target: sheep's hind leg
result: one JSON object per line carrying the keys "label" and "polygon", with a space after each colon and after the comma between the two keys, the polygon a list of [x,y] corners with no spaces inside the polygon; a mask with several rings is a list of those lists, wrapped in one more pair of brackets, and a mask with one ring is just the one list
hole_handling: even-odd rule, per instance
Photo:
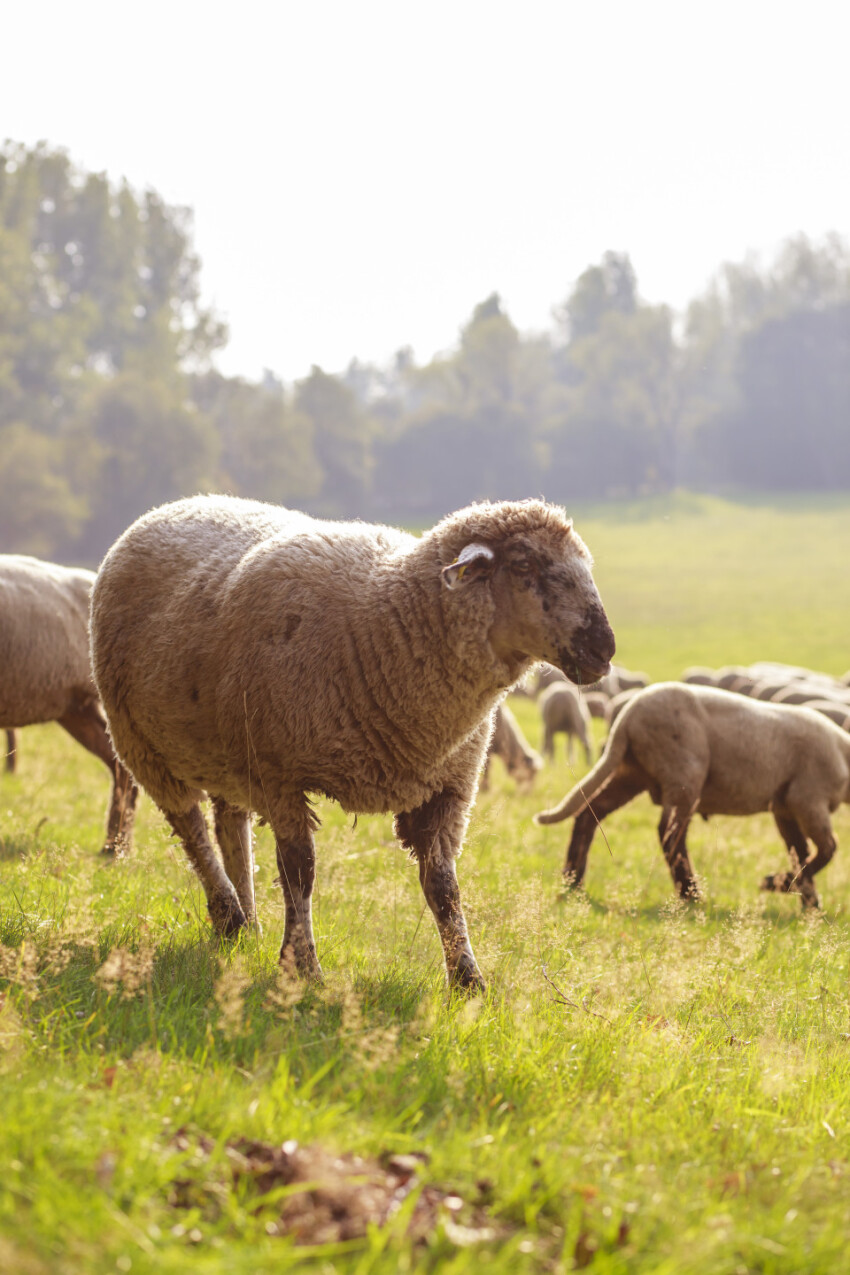
{"label": "sheep's hind leg", "polygon": [[254,861],[249,812],[233,806],[221,799],[213,799],[215,832],[227,875],[234,887],[245,917],[249,924],[256,922],[256,916],[253,869]]}
{"label": "sheep's hind leg", "polygon": [[180,839],[189,860],[200,880],[206,895],[208,912],[216,932],[223,937],[231,937],[246,925],[246,919],[233,885],[217,858],[210,839],[206,821],[199,805],[195,803],[186,813],[164,812],[167,820]]}
{"label": "sheep's hind leg", "polygon": [[588,854],[598,826],[607,815],[626,804],[646,788],[646,781],[643,775],[630,771],[616,773],[605,787],[575,819],[563,871],[565,884],[570,888],[578,888],[582,884],[586,870]]}
{"label": "sheep's hind leg", "polygon": [[315,843],[308,813],[305,807],[294,818],[291,812],[274,811],[271,820],[276,840],[276,854],[280,884],[283,891],[285,906],[285,930],[279,960],[285,964],[293,963],[297,973],[306,978],[321,980],[322,972],[317,956],[312,924],[312,895],[315,879]]}
{"label": "sheep's hind leg", "polygon": [[128,851],[131,846],[136,804],[139,790],[132,777],[116,757],[106,727],[106,722],[98,703],[91,701],[74,707],[58,719],[59,724],[79,743],[106,765],[112,775],[112,789],[108,813],[106,839],[102,849],[103,854],[119,854]]}
{"label": "sheep's hind leg", "polygon": [[460,850],[467,817],[467,804],[450,791],[444,790],[413,811],[396,814],[395,831],[404,847],[412,851],[418,860],[420,881],[425,898],[435,918],[443,945],[449,985],[453,988],[478,992],[486,990],[469,941],[455,869],[455,859]]}
{"label": "sheep's hind leg", "polygon": [[16,738],[14,730],[8,728],[5,732],[6,740],[6,744],[5,763],[4,768],[6,773],[11,774],[15,773],[16,765]]}
{"label": "sheep's hind leg", "polygon": [[773,873],[764,877],[760,884],[760,889],[767,892],[789,893],[798,890],[801,882],[802,870],[808,859],[808,848],[806,838],[796,820],[789,815],[781,814],[774,811],[774,819],[778,829],[787,847],[792,866],[791,871]]}
{"label": "sheep's hind leg", "polygon": [[686,845],[686,835],[695,804],[686,806],[664,802],[658,832],[662,847],[672,878],[681,898],[698,902],[699,892],[695,876]]}

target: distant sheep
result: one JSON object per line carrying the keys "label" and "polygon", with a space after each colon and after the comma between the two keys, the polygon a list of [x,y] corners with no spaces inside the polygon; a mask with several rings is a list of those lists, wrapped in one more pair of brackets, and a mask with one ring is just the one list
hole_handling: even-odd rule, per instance
{"label": "distant sheep", "polygon": [[541,758],[525,738],[511,709],[504,702],[495,709],[493,733],[486,755],[480,785],[481,791],[489,788],[489,767],[492,756],[498,756],[521,792],[531,791],[536,775],[542,766]]}
{"label": "distant sheep", "polygon": [[[686,844],[686,832],[694,813],[745,815],[771,810],[791,857],[792,870],[764,877],[762,890],[800,893],[803,907],[820,906],[813,878],[832,859],[836,846],[829,815],[840,803],[850,801],[850,737],[828,719],[806,708],[761,703],[714,688],[663,682],[636,694],[615,723],[603,755],[591,772],[553,809],[535,816],[539,823],[550,824],[576,815],[564,873],[574,886],[582,882],[594,832],[603,818],[645,790],[662,811],[658,834],[674,882],[683,898],[696,898],[697,887]],[[807,838],[814,843],[815,853],[809,858]]]}
{"label": "distant sheep", "polygon": [[88,637],[88,608],[94,572],[65,567],[20,555],[0,555],[0,726],[7,731],[7,750],[14,756],[14,729],[32,724],[54,721],[107,766],[113,779],[104,853],[130,848],[137,790],[128,773],[117,761],[109,739],[91,673]]}
{"label": "distant sheep", "polygon": [[608,707],[607,719],[610,727],[612,726],[626,706],[642,688],[634,688],[621,692],[610,701]]}
{"label": "distant sheep", "polygon": [[592,763],[592,753],[590,727],[590,716],[581,696],[575,688],[566,682],[553,682],[542,694],[539,701],[543,728],[542,753],[550,761],[554,761],[554,735],[561,733],[566,734],[567,759],[570,765],[574,764],[575,742],[577,738],[584,748],[587,766]]}
{"label": "distant sheep", "polygon": [[850,706],[833,700],[815,700],[806,702],[806,707],[827,717],[841,727],[844,731],[850,732]]}
{"label": "distant sheep", "polygon": [[[450,984],[475,990],[484,986],[467,935],[455,869],[491,728],[492,709],[537,659],[555,663],[573,679],[589,683],[607,672],[615,642],[591,574],[590,555],[561,508],[535,500],[474,505],[444,519],[421,539],[387,526],[321,521],[271,505],[220,496],[192,498],[153,510],[130,527],[106,555],[92,595],[92,646],[95,675],[119,755],[162,809],[204,885],[211,919],[220,934],[233,934],[255,916],[250,811],[256,809],[274,830],[286,915],[281,957],[307,976],[320,977],[310,915],[315,866],[313,794],[324,794],[352,813],[395,812],[395,834],[419,861],[420,883],[440,930]],[[210,795],[224,868],[215,855],[199,802]]]}

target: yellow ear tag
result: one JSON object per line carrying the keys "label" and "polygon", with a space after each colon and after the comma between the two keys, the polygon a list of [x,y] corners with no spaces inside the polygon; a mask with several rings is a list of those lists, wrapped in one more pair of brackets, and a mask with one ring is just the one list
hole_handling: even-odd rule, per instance
{"label": "yellow ear tag", "polygon": [[457,577],[458,581],[462,580],[464,574],[470,563],[467,562],[460,566],[457,573]]}

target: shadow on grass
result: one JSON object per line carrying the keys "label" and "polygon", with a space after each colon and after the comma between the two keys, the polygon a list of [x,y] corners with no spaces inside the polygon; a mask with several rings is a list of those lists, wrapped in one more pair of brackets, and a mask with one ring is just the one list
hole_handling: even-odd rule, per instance
{"label": "shadow on grass", "polygon": [[329,978],[327,984],[315,985],[293,980],[281,986],[279,966],[268,954],[247,948],[247,939],[232,947],[204,935],[169,942],[152,952],[129,927],[119,932],[104,931],[91,940],[73,941],[41,950],[33,978],[28,983],[0,977],[0,992],[8,986],[25,1007],[28,1024],[41,1044],[68,1054],[105,1051],[128,1059],[137,1049],[152,1048],[161,1054],[252,1068],[264,1059],[274,1064],[280,1053],[302,1055],[311,1065],[361,1054],[371,1034],[402,1027],[416,1016],[423,1001],[432,997],[433,987],[396,962],[371,977]]}
{"label": "shadow on grass", "polygon": [[[703,916],[714,922],[729,922],[741,916],[741,905],[732,907],[702,902],[680,902],[673,896],[667,901],[647,905],[609,904],[581,890],[577,891],[563,888],[557,896],[559,902],[565,903],[578,898],[594,913],[601,916],[616,915],[661,923],[674,919],[683,918],[699,925],[703,924]],[[803,911],[796,896],[782,896],[787,905],[787,910],[772,909],[768,900],[771,896],[762,894],[764,901],[761,911],[761,919],[780,929],[786,929],[802,921],[806,923],[819,918],[826,919],[824,911],[808,913]]]}

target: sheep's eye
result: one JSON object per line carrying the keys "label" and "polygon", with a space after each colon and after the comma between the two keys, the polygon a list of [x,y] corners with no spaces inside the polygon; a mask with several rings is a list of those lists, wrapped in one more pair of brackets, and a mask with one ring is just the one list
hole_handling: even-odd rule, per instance
{"label": "sheep's eye", "polygon": [[525,575],[529,573],[532,569],[532,565],[530,561],[526,559],[517,559],[512,564],[512,570],[518,574]]}

